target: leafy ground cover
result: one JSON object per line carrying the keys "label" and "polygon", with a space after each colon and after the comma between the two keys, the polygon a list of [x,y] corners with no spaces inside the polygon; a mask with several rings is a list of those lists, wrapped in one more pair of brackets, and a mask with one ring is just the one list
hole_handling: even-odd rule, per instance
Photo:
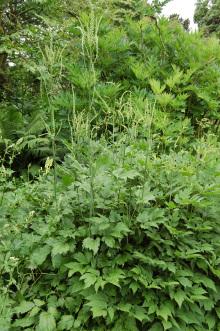
{"label": "leafy ground cover", "polygon": [[134,143],[119,142],[109,147],[105,142],[89,141],[82,159],[73,154],[68,155],[62,167],[58,168],[57,200],[54,199],[54,188],[53,177],[48,168],[43,169],[38,181],[32,184],[25,182],[15,189],[12,183],[7,187],[9,173],[5,172],[6,189],[2,198],[1,215],[2,234],[1,257],[1,287],[2,323],[7,325],[12,318],[12,330],[32,330],[36,326],[36,330],[168,330],[213,330],[218,327],[220,290],[218,283],[219,275],[219,161],[216,156],[219,146],[207,141],[196,143],[194,155],[186,151],[159,156],[150,150],[145,141],[138,141]]}
{"label": "leafy ground cover", "polygon": [[[5,77],[1,92],[0,197],[0,331],[87,331],[179,331],[220,330],[220,219],[220,166],[219,119],[220,45],[215,37],[205,39],[198,33],[189,33],[175,20],[167,20],[158,16],[161,8],[156,0],[152,5],[131,1],[88,2],[71,5],[66,1],[43,1],[42,16],[27,2],[10,3],[6,1],[1,5],[1,25],[5,24],[3,40],[3,51],[7,59],[0,74]],[[19,22],[17,31],[9,22],[12,7],[17,10]],[[27,15],[35,11],[36,19]],[[6,67],[9,60],[15,65]]]}

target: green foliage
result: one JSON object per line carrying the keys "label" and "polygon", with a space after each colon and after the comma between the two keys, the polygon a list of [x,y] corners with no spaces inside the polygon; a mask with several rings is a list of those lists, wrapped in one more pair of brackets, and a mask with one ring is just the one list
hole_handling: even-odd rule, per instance
{"label": "green foliage", "polygon": [[[127,1],[101,0],[76,2],[72,1],[3,1],[0,6],[0,28],[4,27],[4,33],[1,37],[0,61],[2,70],[0,74],[1,95],[0,108],[0,282],[0,331],[87,331],[144,331],[182,330],[189,331],[216,330],[220,329],[220,251],[219,244],[220,226],[219,219],[220,207],[219,129],[220,47],[217,38],[202,38],[199,33],[188,33],[176,20],[161,18],[157,15],[168,1]],[[17,13],[16,24],[12,25],[14,9]]]}
{"label": "green foliage", "polygon": [[[23,18],[18,15],[20,25],[9,33],[7,29],[3,39],[3,55],[5,76],[2,100],[0,104],[1,114],[1,147],[5,150],[5,139],[11,140],[11,145],[19,141],[16,146],[21,158],[28,155],[24,164],[25,169],[32,159],[41,164],[49,156],[60,160],[66,152],[66,142],[71,134],[72,139],[78,139],[79,133],[83,136],[92,133],[93,137],[102,135],[109,136],[114,130],[118,132],[125,131],[133,123],[140,135],[146,128],[142,124],[150,104],[155,105],[157,121],[161,121],[161,115],[170,123],[177,121],[190,123],[191,127],[187,133],[189,140],[210,130],[216,132],[219,126],[219,83],[220,47],[216,39],[204,39],[197,33],[188,33],[174,20],[169,21],[156,16],[163,3],[156,1],[151,5],[145,2],[127,1],[118,2],[110,1],[105,4],[101,0],[70,5],[68,1],[43,4],[44,11],[40,17],[35,3],[29,12],[30,3],[26,2],[16,8],[21,13],[27,9],[28,17]],[[166,140],[167,125],[156,132],[162,140]],[[15,165],[16,171],[20,171],[21,162],[18,155]],[[4,5],[3,12],[4,17],[8,7]],[[9,62],[14,65],[9,68]],[[124,14],[117,14],[122,10]]]}
{"label": "green foliage", "polygon": [[190,28],[190,19],[183,19],[183,18],[178,15],[180,14],[173,14],[169,16],[169,19],[175,21],[176,21],[183,25],[184,29],[189,32]]}
{"label": "green foliage", "polygon": [[220,20],[219,15],[220,17],[220,1],[218,0],[210,0],[212,1],[204,0],[198,0],[196,5],[196,9],[194,17],[195,21],[198,25],[203,31],[206,35],[211,35],[209,34],[216,33],[219,38],[220,32],[219,26]]}
{"label": "green foliage", "polygon": [[59,180],[57,184],[58,204],[54,200],[52,171],[42,170],[39,179],[34,183],[21,182],[15,191],[15,184],[5,190],[1,206],[2,241],[0,246],[1,272],[1,297],[6,295],[3,289],[7,289],[8,311],[4,322],[10,330],[22,330],[26,328],[33,330],[107,330],[200,330],[205,329],[214,330],[219,323],[219,301],[220,297],[219,278],[219,233],[220,229],[219,218],[220,195],[219,166],[219,145],[213,136],[194,142],[194,153],[182,151],[158,155],[151,151],[147,142],[140,139],[132,142],[128,135],[124,141],[120,139],[111,145],[104,141],[91,141],[84,145],[76,144],[74,152],[66,156],[64,164],[56,169]]}

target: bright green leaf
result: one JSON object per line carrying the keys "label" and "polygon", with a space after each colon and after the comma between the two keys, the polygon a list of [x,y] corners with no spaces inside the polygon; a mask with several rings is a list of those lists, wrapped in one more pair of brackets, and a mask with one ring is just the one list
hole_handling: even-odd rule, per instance
{"label": "bright green leaf", "polygon": [[93,251],[94,255],[96,255],[99,249],[100,243],[100,239],[98,238],[95,239],[91,238],[87,238],[83,240],[83,247],[85,248]]}
{"label": "bright green leaf", "polygon": [[38,324],[37,331],[55,331],[56,329],[56,322],[54,316],[46,312],[42,312],[40,315],[39,326]]}

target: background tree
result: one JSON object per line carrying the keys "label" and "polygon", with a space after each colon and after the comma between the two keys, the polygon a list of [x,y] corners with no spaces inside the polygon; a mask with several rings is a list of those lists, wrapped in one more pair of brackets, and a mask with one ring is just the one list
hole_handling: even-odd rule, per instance
{"label": "background tree", "polygon": [[190,30],[190,20],[188,19],[183,19],[183,18],[178,15],[180,14],[173,14],[169,16],[169,19],[172,20],[179,22],[187,32],[188,31]]}
{"label": "background tree", "polygon": [[196,5],[196,9],[194,17],[195,22],[198,24],[199,28],[203,30],[206,35],[211,35],[209,34],[216,33],[219,37],[220,35],[220,1],[218,0],[199,0]]}
{"label": "background tree", "polygon": [[[43,26],[43,21],[40,16],[46,15],[48,17],[52,17],[57,16],[59,12],[58,9],[61,5],[59,1],[43,0],[44,1],[32,0],[3,0],[0,4],[0,41],[1,45],[0,50],[0,77],[1,99],[9,83],[10,69],[10,62],[18,62],[21,58],[25,58],[28,50],[35,49],[36,44],[35,42],[39,37],[38,28]],[[35,40],[35,36],[38,35]]]}

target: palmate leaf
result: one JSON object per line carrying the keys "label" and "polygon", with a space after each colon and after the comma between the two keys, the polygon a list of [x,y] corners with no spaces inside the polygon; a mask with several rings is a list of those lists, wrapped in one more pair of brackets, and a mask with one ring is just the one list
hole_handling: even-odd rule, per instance
{"label": "palmate leaf", "polygon": [[105,294],[103,293],[98,293],[85,298],[89,301],[85,304],[88,306],[89,306],[92,312],[93,316],[93,318],[98,317],[106,317],[108,312],[107,305],[107,298]]}
{"label": "palmate leaf", "polygon": [[171,106],[172,106],[172,104],[175,99],[174,95],[170,93],[165,92],[163,93],[159,95],[158,94],[156,98],[158,102],[162,107]]}
{"label": "palmate leaf", "polygon": [[177,85],[181,83],[182,83],[182,78],[184,74],[180,69],[174,66],[174,71],[172,76],[167,78],[165,82],[169,87],[171,89],[172,89]]}
{"label": "palmate leaf", "polygon": [[138,63],[134,63],[131,67],[131,68],[137,79],[142,80],[140,81],[145,81],[148,77],[149,79],[150,73],[148,68],[145,63],[136,62]]}
{"label": "palmate leaf", "polygon": [[153,91],[155,95],[159,95],[162,94],[166,87],[165,85],[161,85],[160,81],[153,79],[152,78],[149,82],[152,90]]}

